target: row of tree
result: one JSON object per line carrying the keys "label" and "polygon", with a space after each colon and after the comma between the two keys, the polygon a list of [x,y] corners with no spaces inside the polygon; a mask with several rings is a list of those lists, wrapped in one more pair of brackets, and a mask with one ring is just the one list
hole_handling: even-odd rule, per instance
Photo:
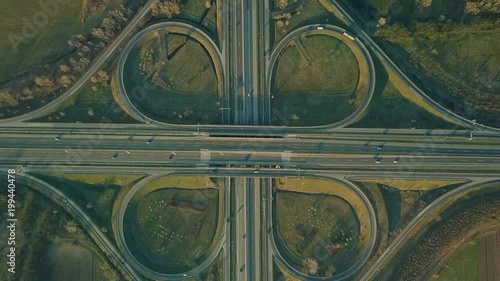
{"label": "row of tree", "polygon": [[[46,75],[35,76],[32,81],[28,80],[17,83],[16,87],[0,90],[0,107],[12,107],[17,106],[20,102],[44,97],[51,94],[56,95],[60,93],[70,86],[90,66],[91,62],[102,49],[112,41],[112,40],[127,23],[134,13],[129,9],[121,5],[113,10],[109,11],[102,21],[100,26],[92,29],[91,34],[77,34],[71,37],[67,42],[72,52],[67,56],[51,65],[44,66]],[[103,80],[102,73],[97,75],[98,79]]]}

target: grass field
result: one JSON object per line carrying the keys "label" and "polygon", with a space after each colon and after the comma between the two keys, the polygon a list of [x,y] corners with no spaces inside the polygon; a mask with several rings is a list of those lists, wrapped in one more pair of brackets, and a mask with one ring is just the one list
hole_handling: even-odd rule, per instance
{"label": "grass field", "polygon": [[[214,243],[215,232],[216,234],[219,207],[218,202],[218,191],[214,189],[208,190],[203,190],[172,188],[159,189],[148,194],[139,201],[137,197],[129,206],[125,215],[125,237],[129,247],[134,255],[138,259],[148,267],[162,272],[175,273],[186,271],[205,258],[209,254],[209,250]],[[203,192],[203,196],[198,196],[198,192]]]}
{"label": "grass field", "polygon": [[480,280],[494,280],[500,276],[500,230],[495,232],[478,238],[477,241],[478,252],[477,253],[478,272],[477,273]]}
{"label": "grass field", "polygon": [[404,98],[398,90],[394,86],[390,80],[386,85],[381,95],[373,98],[367,113],[357,122],[350,127],[375,128],[398,128],[435,129],[449,129],[457,127],[446,121],[431,114],[421,107]]}
{"label": "grass field", "polygon": [[357,108],[349,101],[356,90],[360,73],[357,60],[348,46],[338,39],[322,35],[304,37],[296,41],[295,46],[290,46],[285,50],[278,63],[275,80],[274,98],[272,102],[274,108],[286,114],[295,115],[295,119],[291,118],[291,125],[323,125],[339,121],[350,115]]}
{"label": "grass field", "polygon": [[359,242],[359,226],[356,215],[347,201],[335,196],[315,195],[284,191],[277,191],[276,196],[276,207],[278,234],[285,244],[285,248],[289,251],[287,256],[299,270],[302,266],[302,261],[307,258],[312,258],[318,261],[318,274],[323,277],[329,265],[334,265],[338,273],[350,267],[359,255],[361,246]]}
{"label": "grass field", "polygon": [[4,39],[0,43],[0,51],[2,54],[2,67],[0,70],[0,81],[26,71],[30,69],[34,66],[41,65],[56,59],[65,54],[69,49],[68,44],[66,42],[71,36],[79,31],[81,26],[82,0],[72,1],[59,1],[65,4],[57,4],[58,9],[51,8],[47,7],[50,13],[44,11],[41,3],[46,3],[50,1],[25,0],[15,1],[1,0],[0,4],[2,8],[0,12],[0,37]]}
{"label": "grass field", "polygon": [[476,241],[472,241],[465,244],[453,254],[443,267],[439,271],[436,275],[432,277],[431,281],[471,281],[478,280],[478,247]]}
{"label": "grass field", "polygon": [[[167,122],[188,124],[207,123],[214,124],[220,122],[220,114],[217,87],[217,80],[213,64],[205,49],[197,42],[182,35],[175,35],[158,32],[146,37],[131,52],[125,66],[124,73],[125,86],[134,105],[143,112],[153,118]],[[143,86],[148,89],[146,98],[142,100],[136,95],[130,93],[138,86]],[[185,40],[178,40],[181,36]],[[169,45],[173,44],[175,48]]]}

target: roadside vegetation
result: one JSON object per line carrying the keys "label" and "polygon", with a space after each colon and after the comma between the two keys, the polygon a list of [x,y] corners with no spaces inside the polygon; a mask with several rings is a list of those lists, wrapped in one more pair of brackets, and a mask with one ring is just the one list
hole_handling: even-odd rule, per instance
{"label": "roadside vegetation", "polygon": [[[57,28],[50,25],[42,25],[45,34],[51,34],[47,37],[35,37],[28,42],[44,42],[43,45],[27,44],[37,50],[25,49],[7,58],[13,58],[12,64],[21,65],[14,58],[20,59],[33,57],[27,61],[31,68],[26,68],[15,72],[9,71],[15,75],[6,79],[0,85],[0,118],[15,116],[40,107],[49,102],[67,90],[88,69],[92,62],[115,37],[128,22],[134,13],[132,9],[121,5],[111,5],[101,12],[106,16],[87,17],[94,19],[86,27],[72,29],[70,21],[79,27],[82,16],[82,3],[77,1],[78,5],[77,14],[68,11],[69,19],[65,19],[61,22],[56,22]],[[67,14],[60,12],[69,7],[61,5],[59,14]],[[46,15],[43,10],[34,15],[41,14]],[[56,29],[68,29],[59,33]],[[51,59],[38,57],[46,55]],[[76,11],[76,7],[71,5],[72,9]],[[37,8],[36,4],[28,6]],[[131,4],[131,8],[138,8]],[[63,21],[68,20],[68,25]],[[56,46],[52,49],[52,43]]]}
{"label": "roadside vegetation", "polygon": [[324,180],[302,179],[275,179],[274,183],[275,191],[274,197],[276,201],[274,207],[276,228],[274,233],[281,252],[292,266],[306,274],[314,276],[332,276],[349,268],[358,258],[367,240],[366,211],[361,208],[359,200],[355,194],[346,187],[341,184]]}
{"label": "roadside vegetation", "polygon": [[303,25],[315,23],[330,23],[334,24],[338,22],[336,18],[316,0],[279,0],[273,1],[275,4],[274,8],[271,5],[271,14],[274,24],[271,29],[274,45],[275,47],[287,33]]}
{"label": "roadside vegetation", "polygon": [[216,243],[215,236],[217,230],[219,205],[218,200],[218,191],[214,189],[204,190],[173,188],[164,188],[152,192],[140,198],[135,198],[130,203],[125,214],[125,237],[129,248],[137,259],[151,269],[167,273],[178,273],[186,271],[203,261],[210,253],[212,246]]}
{"label": "roadside vegetation", "polygon": [[313,36],[304,36],[290,44],[279,59],[275,76],[275,87],[271,96],[273,107],[289,118],[284,125],[300,126],[325,125],[340,121],[356,111],[356,99],[358,81],[361,77],[357,59],[349,47],[337,38],[321,35]]}
{"label": "roadside vegetation", "polygon": [[41,179],[52,185],[60,190],[74,201],[85,212],[107,237],[110,241],[114,241],[114,237],[112,229],[112,215],[113,205],[120,189],[130,187],[143,176],[131,175],[104,175],[64,174],[62,175],[36,175]]}
{"label": "roadside vegetation", "polygon": [[[78,222],[74,220],[58,205],[54,203],[41,194],[25,186],[18,180],[16,188],[16,217],[19,223],[16,224],[16,274],[12,274],[5,270],[0,273],[0,279],[8,281],[31,281],[35,280],[54,281],[72,280],[79,281],[92,281],[105,280],[116,281],[121,279],[106,257],[81,227]],[[6,189],[2,189],[0,200],[5,207],[7,203],[7,196]],[[3,221],[1,234],[6,237],[8,230],[6,226],[7,221]],[[7,253],[7,243],[2,243],[1,252]],[[6,255],[1,255],[0,260],[5,266],[6,262]],[[74,257],[75,251],[82,254],[78,259]],[[0,176],[2,180],[6,182],[5,176]],[[93,276],[88,276],[89,272],[93,272]]]}
{"label": "roadside vegetation", "polygon": [[[166,29],[149,35],[142,39],[131,52],[127,60],[124,71],[125,86],[134,105],[142,112],[154,119],[170,123],[191,124],[215,124],[220,123],[220,104],[218,100],[217,79],[213,63],[203,46],[193,39],[185,35],[168,33]],[[140,86],[142,86],[149,90],[146,97],[141,97],[132,90]]]}
{"label": "roadside vegetation", "polygon": [[199,26],[202,26],[206,28],[214,35],[217,33],[216,28],[216,0],[164,0],[153,6],[153,21],[173,18],[185,20],[195,23]]}
{"label": "roadside vegetation", "polygon": [[341,1],[351,9],[364,24],[369,33],[374,35],[379,44],[410,78],[430,96],[445,107],[469,119],[476,119],[478,123],[500,127],[500,94],[499,72],[500,58],[496,51],[499,42],[498,34],[500,26],[498,18],[500,8],[495,0],[468,1],[418,0],[390,1],[373,0]]}
{"label": "roadside vegetation", "polygon": [[392,280],[423,280],[431,277],[436,265],[451,251],[458,245],[463,244],[476,234],[482,231],[496,227],[500,227],[500,193],[497,191],[481,196],[476,196],[462,201],[454,205],[437,216],[426,228],[417,239],[412,240],[412,243],[401,251],[395,262],[386,268],[385,276]]}

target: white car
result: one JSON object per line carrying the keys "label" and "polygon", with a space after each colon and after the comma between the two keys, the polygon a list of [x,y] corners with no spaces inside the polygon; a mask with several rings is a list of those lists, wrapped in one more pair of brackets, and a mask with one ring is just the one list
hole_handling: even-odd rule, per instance
{"label": "white car", "polygon": [[393,162],[393,163],[398,164],[399,162],[398,158],[397,160],[396,158]]}
{"label": "white car", "polygon": [[381,162],[380,158],[379,160],[378,158],[375,162],[376,164],[380,164]]}

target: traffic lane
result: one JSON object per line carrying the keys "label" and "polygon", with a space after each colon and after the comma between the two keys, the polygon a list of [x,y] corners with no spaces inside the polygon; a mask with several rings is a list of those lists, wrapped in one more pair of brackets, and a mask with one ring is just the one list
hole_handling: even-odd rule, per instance
{"label": "traffic lane", "polygon": [[[167,151],[205,149],[220,151],[238,150],[243,151],[279,151],[306,152],[385,153],[396,153],[420,155],[438,154],[443,155],[476,155],[491,156],[500,155],[500,147],[495,145],[438,144],[386,142],[373,142],[369,143],[361,141],[337,140],[326,140],[318,143],[317,140],[303,139],[257,139],[213,138],[177,137],[133,136],[73,135],[45,135],[4,135],[0,140],[0,147],[9,148],[69,148],[81,150],[104,149],[124,149],[163,150]],[[54,139],[59,136],[59,140]]]}
{"label": "traffic lane", "polygon": [[120,165],[194,165],[201,164],[224,165],[246,165],[251,166],[258,165],[309,166],[339,167],[372,166],[391,166],[406,167],[429,166],[478,166],[492,169],[500,167],[500,157],[434,156],[414,156],[382,155],[376,156],[368,155],[318,154],[304,153],[292,154],[289,161],[283,161],[281,153],[256,153],[250,154],[239,152],[212,153],[205,155],[199,151],[168,152],[148,151],[134,151],[129,154],[125,151],[109,150],[94,150],[84,154],[73,153],[64,149],[28,149],[16,150],[0,148],[0,160],[4,163],[50,163],[55,164],[60,163],[77,164]]}

